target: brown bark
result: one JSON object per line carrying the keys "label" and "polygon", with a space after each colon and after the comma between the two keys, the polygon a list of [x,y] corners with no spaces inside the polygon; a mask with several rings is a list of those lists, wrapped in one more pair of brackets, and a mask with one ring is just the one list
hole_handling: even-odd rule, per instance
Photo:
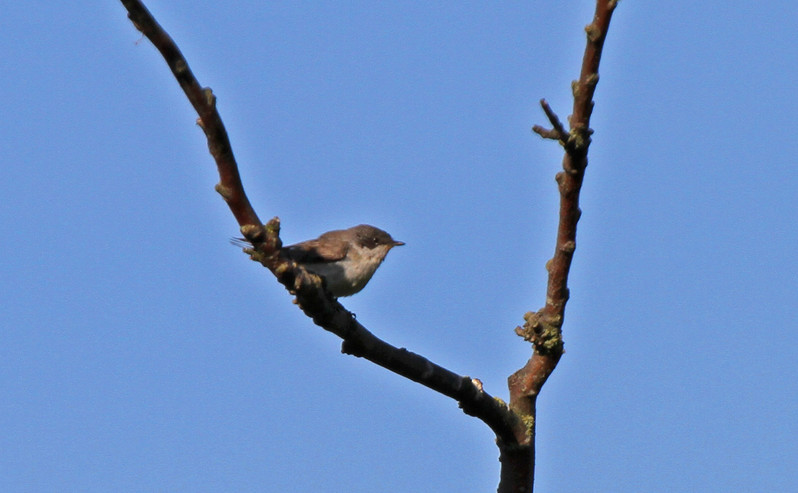
{"label": "brown bark", "polygon": [[[532,343],[533,353],[526,365],[508,378],[511,410],[528,425],[526,437],[517,437],[519,444],[512,447],[527,447],[529,451],[528,455],[507,454],[518,459],[511,461],[511,468],[527,468],[531,474],[527,485],[516,482],[504,488],[503,481],[498,491],[532,492],[534,481],[534,445],[537,396],[563,354],[562,326],[569,294],[567,281],[576,245],[576,230],[580,216],[579,197],[586,167],[592,131],[588,126],[593,108],[593,97],[599,78],[598,71],[603,45],[616,4],[616,0],[597,0],[595,13],[592,23],[586,26],[587,40],[579,79],[572,84],[574,102],[567,132],[557,116],[544,99],[540,103],[551,124],[551,130],[536,125],[533,130],[544,138],[556,140],[564,147],[563,168],[556,176],[560,196],[559,219],[554,255],[547,263],[548,276],[545,305],[538,312],[525,314],[525,325],[516,329],[516,333]],[[512,481],[516,476],[502,472],[502,477]],[[528,459],[529,464],[518,464]]]}
{"label": "brown bark", "polygon": [[496,435],[502,465],[499,492],[532,492],[534,479],[535,399],[563,353],[561,329],[568,295],[567,280],[575,248],[576,228],[579,217],[579,195],[586,166],[591,133],[589,121],[593,106],[592,99],[598,79],[598,68],[603,44],[616,0],[598,0],[594,20],[587,28],[588,39],[579,80],[573,83],[574,105],[568,132],[545,101],[541,104],[553,128],[534,127],[534,131],[544,137],[559,141],[564,147],[563,171],[557,174],[560,197],[559,223],[554,257],[547,263],[548,277],[546,304],[538,312],[525,314],[525,326],[515,331],[533,344],[533,354],[525,366],[508,378],[510,406],[484,392],[480,380],[456,374],[404,348],[396,348],[376,337],[357,321],[352,314],[326,292],[319,277],[307,272],[281,255],[280,222],[276,216],[263,226],[246,196],[226,130],[217,109],[212,91],[201,86],[175,43],[156,21],[140,0],[121,0],[132,22],[158,49],[197,113],[199,126],[204,130],[210,152],[216,163],[220,179],[216,189],[224,199],[252,248],[246,250],[252,258],[267,267],[296,298],[297,305],[318,325],[343,339],[342,352],[363,358],[457,400],[464,412],[485,422]]}

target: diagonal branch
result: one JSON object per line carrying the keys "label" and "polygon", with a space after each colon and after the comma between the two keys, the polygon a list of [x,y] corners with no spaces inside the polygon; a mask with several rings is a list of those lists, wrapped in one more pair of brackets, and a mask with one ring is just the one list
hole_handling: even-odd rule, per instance
{"label": "diagonal branch", "polygon": [[254,247],[246,250],[252,258],[267,267],[290,292],[296,295],[296,303],[317,325],[343,338],[342,352],[361,357],[456,400],[465,413],[477,417],[488,425],[501,443],[514,443],[517,436],[522,436],[526,426],[504,403],[485,392],[478,380],[458,375],[414,353],[392,346],[376,337],[358,322],[354,316],[324,290],[320,278],[299,267],[292,261],[280,255],[279,219],[274,218],[265,225],[261,224],[244,191],[239,172],[226,131],[215,105],[215,98],[209,88],[203,88],[192,73],[186,60],[175,43],[139,0],[121,0],[136,28],[150,40],[163,56],[186,95],[199,116],[198,123],[205,133],[210,151],[217,164],[220,180],[216,188],[228,204],[244,235]]}
{"label": "diagonal branch", "polygon": [[296,295],[297,305],[318,325],[343,339],[342,352],[365,359],[456,400],[465,413],[478,418],[488,425],[496,435],[498,440],[514,443],[518,430],[525,425],[508,408],[506,404],[485,392],[479,380],[457,374],[403,348],[397,348],[378,338],[357,321],[353,314],[345,309],[338,301],[332,299],[323,288],[319,278],[276,253],[267,253],[271,249],[262,247],[279,231],[279,221],[275,217],[264,227],[242,226],[242,233],[255,247],[246,250],[253,260],[260,262],[275,274],[280,282]]}
{"label": "diagonal branch", "polygon": [[225,200],[240,225],[251,224],[257,225],[261,224],[244,191],[239,172],[226,131],[215,105],[215,97],[210,89],[201,87],[177,45],[155,20],[143,3],[137,0],[121,0],[128,12],[128,16],[138,30],[148,38],[162,55],[199,117],[197,123],[203,130],[207,138],[210,152],[216,162],[221,182],[215,187]]}

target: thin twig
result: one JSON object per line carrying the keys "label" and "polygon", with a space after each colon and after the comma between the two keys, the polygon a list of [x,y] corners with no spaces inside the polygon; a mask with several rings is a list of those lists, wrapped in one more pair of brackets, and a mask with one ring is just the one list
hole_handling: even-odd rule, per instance
{"label": "thin twig", "polygon": [[556,114],[545,99],[541,99],[540,104],[553,127],[551,130],[538,125],[533,126],[533,131],[542,137],[545,138],[558,141],[563,145],[567,144],[569,134],[561,122]]}

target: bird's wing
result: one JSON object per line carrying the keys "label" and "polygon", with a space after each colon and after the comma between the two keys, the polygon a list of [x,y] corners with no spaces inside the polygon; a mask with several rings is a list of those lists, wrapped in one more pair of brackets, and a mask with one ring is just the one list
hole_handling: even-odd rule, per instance
{"label": "bird's wing", "polygon": [[288,257],[298,262],[311,263],[316,263],[333,262],[343,259],[346,255],[348,248],[348,244],[344,241],[327,239],[323,242],[319,241],[326,236],[322,235],[319,239],[311,240],[285,247],[284,251]]}

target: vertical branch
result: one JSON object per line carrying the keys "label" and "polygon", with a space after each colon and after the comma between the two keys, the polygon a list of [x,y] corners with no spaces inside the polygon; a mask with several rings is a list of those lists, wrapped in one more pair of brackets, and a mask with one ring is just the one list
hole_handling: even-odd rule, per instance
{"label": "vertical branch", "polygon": [[[588,127],[593,108],[593,96],[599,79],[598,70],[603,46],[616,0],[597,0],[593,22],[586,27],[587,41],[579,79],[572,84],[574,103],[567,132],[545,100],[541,100],[541,105],[551,124],[551,130],[536,126],[532,129],[544,138],[556,140],[564,147],[563,168],[556,176],[560,196],[559,219],[554,256],[547,262],[548,279],[545,305],[538,312],[525,314],[525,326],[517,328],[516,333],[533,344],[533,353],[526,365],[508,378],[510,394],[510,409],[520,416],[527,428],[515,434],[518,444],[500,446],[502,454],[502,482],[499,486],[499,492],[532,492],[534,478],[534,443],[536,408],[536,397],[563,354],[562,327],[566,304],[569,297],[567,281],[576,245],[576,229],[580,217],[579,196],[585,172],[592,130]],[[516,471],[528,471],[527,483],[505,484],[505,477],[510,482],[519,475],[504,472],[505,467],[511,467]]]}

